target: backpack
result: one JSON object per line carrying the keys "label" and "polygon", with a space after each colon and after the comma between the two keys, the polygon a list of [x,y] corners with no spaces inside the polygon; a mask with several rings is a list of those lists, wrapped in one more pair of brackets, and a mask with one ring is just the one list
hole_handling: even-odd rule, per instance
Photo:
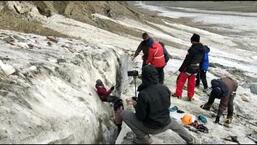
{"label": "backpack", "polygon": [[170,57],[170,55],[166,49],[164,43],[163,42],[159,42],[163,48],[164,57],[165,59],[165,63],[167,63],[169,61]]}
{"label": "backpack", "polygon": [[205,50],[204,55],[202,59],[201,68],[201,70],[203,70],[207,72],[208,70],[209,64],[209,60],[208,53],[210,52],[210,48],[208,46],[204,45]]}

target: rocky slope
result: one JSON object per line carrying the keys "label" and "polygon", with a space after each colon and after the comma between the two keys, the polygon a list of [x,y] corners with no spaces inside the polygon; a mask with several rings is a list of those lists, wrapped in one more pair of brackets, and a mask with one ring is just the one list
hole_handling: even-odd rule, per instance
{"label": "rocky slope", "polygon": [[[94,88],[95,80],[101,78],[107,86],[116,85],[115,94],[125,99],[135,94],[132,79],[126,76],[127,70],[136,69],[140,71],[141,62],[140,55],[133,63],[129,57],[134,51],[141,40],[140,36],[142,32],[149,32],[154,38],[164,41],[168,50],[173,57],[165,69],[166,79],[165,83],[173,92],[175,88],[175,81],[178,74],[177,70],[186,54],[186,50],[190,45],[189,40],[193,32],[202,35],[203,41],[211,47],[211,66],[208,75],[209,84],[211,79],[226,75],[234,77],[241,82],[235,104],[236,115],[231,129],[222,126],[218,126],[213,123],[213,112],[205,112],[198,107],[207,100],[207,95],[200,90],[196,90],[196,98],[192,103],[172,98],[172,106],[176,105],[183,110],[196,116],[201,113],[209,117],[206,126],[211,130],[209,134],[190,132],[203,143],[232,143],[222,138],[231,135],[237,135],[240,143],[254,143],[246,135],[252,132],[256,132],[256,104],[257,99],[250,89],[254,89],[251,84],[256,82],[256,52],[243,49],[239,43],[235,43],[233,36],[223,35],[215,31],[211,31],[199,28],[200,26],[187,19],[185,23],[179,19],[161,16],[157,17],[154,13],[144,13],[124,2],[74,2],[46,1],[27,2],[9,1],[0,3],[0,84],[0,111],[1,117],[0,143],[114,143],[130,143],[134,133],[124,124],[120,136],[115,141],[116,129],[113,123],[111,106],[107,103],[102,103],[96,94]],[[152,136],[155,143],[184,143],[184,141],[172,131],[168,131],[161,134]],[[235,52],[231,53],[230,47],[237,48]],[[218,101],[211,110],[217,109]],[[246,45],[254,47],[254,42]]]}

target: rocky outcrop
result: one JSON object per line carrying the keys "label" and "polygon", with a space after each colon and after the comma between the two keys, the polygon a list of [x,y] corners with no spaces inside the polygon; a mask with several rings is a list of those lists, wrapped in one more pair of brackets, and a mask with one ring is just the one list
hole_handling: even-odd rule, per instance
{"label": "rocky outcrop", "polygon": [[6,7],[6,8],[23,16],[25,16],[25,18],[31,19],[35,19],[39,21],[45,19],[45,17],[39,13],[38,9],[34,5],[27,2],[21,1],[9,1],[5,3]]}
{"label": "rocky outcrop", "polygon": [[[8,2],[3,2],[3,6],[4,4],[8,9],[12,10],[12,11],[22,15],[29,15],[33,16],[40,15],[48,17],[52,16],[54,14],[59,14],[72,18],[79,20],[85,20],[90,19],[91,15],[91,14],[98,13],[105,15],[109,17],[117,17],[126,15],[128,17],[136,17],[135,13],[137,13],[129,9],[127,4],[125,3],[127,2],[119,2],[97,1],[99,2],[94,1],[78,2],[80,1],[75,2],[65,1],[66,2],[60,1],[33,1],[29,2],[21,1],[10,1]],[[119,9],[116,8],[119,7]]]}

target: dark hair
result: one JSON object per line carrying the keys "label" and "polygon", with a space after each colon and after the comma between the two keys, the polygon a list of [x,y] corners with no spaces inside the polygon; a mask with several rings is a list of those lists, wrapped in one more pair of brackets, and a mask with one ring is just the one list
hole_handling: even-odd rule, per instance
{"label": "dark hair", "polygon": [[148,38],[149,37],[148,33],[144,32],[142,35],[142,37],[144,40]]}
{"label": "dark hair", "polygon": [[211,92],[211,96],[214,98],[219,98],[219,99],[223,97],[221,88],[220,87],[217,87],[213,88]]}
{"label": "dark hair", "polygon": [[192,37],[191,38],[191,42],[200,42],[200,35],[194,33]]}
{"label": "dark hair", "polygon": [[96,85],[103,85],[103,82],[99,79],[97,80],[96,81]]}

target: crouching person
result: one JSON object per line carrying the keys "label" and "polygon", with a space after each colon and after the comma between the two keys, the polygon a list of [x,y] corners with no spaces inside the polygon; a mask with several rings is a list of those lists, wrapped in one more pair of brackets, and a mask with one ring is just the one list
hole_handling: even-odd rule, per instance
{"label": "crouching person", "polygon": [[215,123],[219,123],[220,119],[221,116],[226,109],[226,107],[228,111],[227,118],[225,121],[225,123],[229,124],[232,122],[233,112],[233,104],[234,98],[236,94],[236,91],[238,87],[238,83],[236,81],[229,77],[224,77],[220,79],[214,79],[211,81],[212,89],[209,99],[207,103],[200,107],[206,110],[210,110],[211,107],[214,102],[215,98],[220,99],[220,102],[218,111]]}
{"label": "crouching person", "polygon": [[159,84],[158,76],[159,76],[157,71],[154,67],[150,65],[145,65],[142,70],[142,84],[138,87],[139,94],[137,99],[133,103],[136,112],[134,113],[130,111],[124,110],[121,114],[123,120],[132,130],[136,134],[136,138],[134,139],[134,143],[139,144],[150,144],[152,141],[149,134],[157,134],[166,131],[167,129],[171,129],[180,135],[187,143],[191,144],[195,141],[194,137],[187,132],[175,119],[171,119],[169,111],[170,103],[170,97],[171,93],[165,85]]}

